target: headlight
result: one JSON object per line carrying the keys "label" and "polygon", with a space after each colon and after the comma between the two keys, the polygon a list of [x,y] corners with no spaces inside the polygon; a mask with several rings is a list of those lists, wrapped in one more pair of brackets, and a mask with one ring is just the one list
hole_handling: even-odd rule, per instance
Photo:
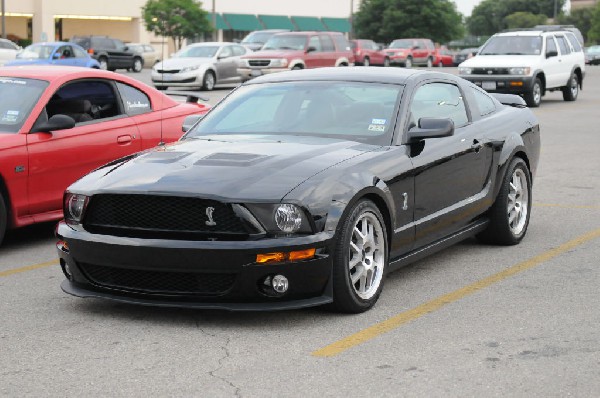
{"label": "headlight", "polygon": [[270,66],[277,67],[287,67],[288,63],[287,59],[272,59],[270,63]]}
{"label": "headlight", "polygon": [[245,204],[248,209],[264,227],[266,231],[275,234],[309,234],[313,232],[312,226],[307,217],[306,211],[299,206],[292,204]]}
{"label": "headlight", "polygon": [[530,70],[532,70],[528,67],[514,67],[508,69],[508,73],[511,75],[523,75],[525,76],[530,74]]}
{"label": "headlight", "polygon": [[89,198],[88,196],[66,192],[64,200],[64,214],[65,220],[73,222],[80,223],[83,217],[86,208],[89,202]]}
{"label": "headlight", "polygon": [[464,67],[460,67],[458,68],[459,72],[459,75],[468,75],[472,74],[472,68]]}
{"label": "headlight", "polygon": [[196,66],[191,66],[182,68],[180,71],[181,72],[187,72],[199,69],[202,66],[200,65],[194,65]]}

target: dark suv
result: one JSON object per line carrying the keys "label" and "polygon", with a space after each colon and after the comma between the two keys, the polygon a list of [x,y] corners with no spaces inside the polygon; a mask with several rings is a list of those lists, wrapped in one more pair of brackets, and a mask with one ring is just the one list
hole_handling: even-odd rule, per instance
{"label": "dark suv", "polygon": [[140,72],[144,65],[143,58],[137,53],[131,50],[120,40],[104,36],[75,36],[69,40],[75,43],[82,47],[95,59],[99,62],[101,69],[113,71],[120,68]]}

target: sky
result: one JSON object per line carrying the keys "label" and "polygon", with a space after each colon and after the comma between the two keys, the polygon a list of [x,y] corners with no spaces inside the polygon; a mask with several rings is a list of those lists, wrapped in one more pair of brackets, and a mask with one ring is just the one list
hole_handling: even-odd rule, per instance
{"label": "sky", "polygon": [[454,0],[457,6],[458,11],[462,13],[462,14],[466,16],[470,16],[472,9],[483,0]]}

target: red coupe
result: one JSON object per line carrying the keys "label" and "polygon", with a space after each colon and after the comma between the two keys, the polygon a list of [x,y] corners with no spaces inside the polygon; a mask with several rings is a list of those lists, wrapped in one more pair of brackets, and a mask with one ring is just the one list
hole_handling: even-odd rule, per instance
{"label": "red coupe", "polygon": [[0,243],[6,230],[36,223],[62,219],[62,195],[66,187],[88,172],[108,162],[155,146],[161,142],[171,142],[180,138],[184,119],[190,115],[206,113],[208,106],[195,103],[181,103],[136,80],[112,72],[72,67],[9,67],[0,69]]}

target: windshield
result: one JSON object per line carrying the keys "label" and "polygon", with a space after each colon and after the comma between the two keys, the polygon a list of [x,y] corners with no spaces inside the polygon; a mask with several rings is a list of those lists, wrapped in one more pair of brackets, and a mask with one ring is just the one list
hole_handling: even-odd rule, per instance
{"label": "windshield", "polygon": [[411,49],[413,46],[413,41],[411,40],[395,40],[390,44],[389,48],[398,49]]}
{"label": "windshield", "polygon": [[275,34],[274,32],[253,32],[248,35],[243,39],[242,43],[247,44],[251,44],[255,43],[260,44],[264,44],[269,38]]}
{"label": "windshield", "polygon": [[177,53],[175,55],[176,58],[212,58],[216,54],[219,49],[219,46],[190,46],[181,50]]}
{"label": "windshield", "polygon": [[35,44],[27,47],[21,52],[17,54],[16,58],[29,59],[37,58],[44,59],[49,58],[53,51],[55,46],[39,44]]}
{"label": "windshield", "polygon": [[306,45],[306,36],[296,35],[283,35],[279,34],[271,37],[266,43],[263,48],[263,50],[304,50]]}
{"label": "windshield", "polygon": [[479,53],[479,55],[537,55],[541,54],[542,48],[542,38],[539,36],[497,36],[491,38],[484,46]]}
{"label": "windshield", "polygon": [[379,145],[390,145],[397,107],[403,87],[399,85],[352,82],[320,82],[290,82],[252,85],[240,87],[215,108],[194,128],[186,134],[185,139],[214,135],[231,135],[242,134],[275,135],[281,136],[298,135],[344,139]]}
{"label": "windshield", "polygon": [[18,132],[29,115],[33,107],[39,100],[42,93],[48,85],[48,82],[39,80],[18,78],[14,77],[0,77],[0,132],[6,132],[13,133]]}
{"label": "windshield", "polygon": [[593,47],[589,47],[586,51],[587,53],[592,54],[600,53],[600,46],[591,46]]}

